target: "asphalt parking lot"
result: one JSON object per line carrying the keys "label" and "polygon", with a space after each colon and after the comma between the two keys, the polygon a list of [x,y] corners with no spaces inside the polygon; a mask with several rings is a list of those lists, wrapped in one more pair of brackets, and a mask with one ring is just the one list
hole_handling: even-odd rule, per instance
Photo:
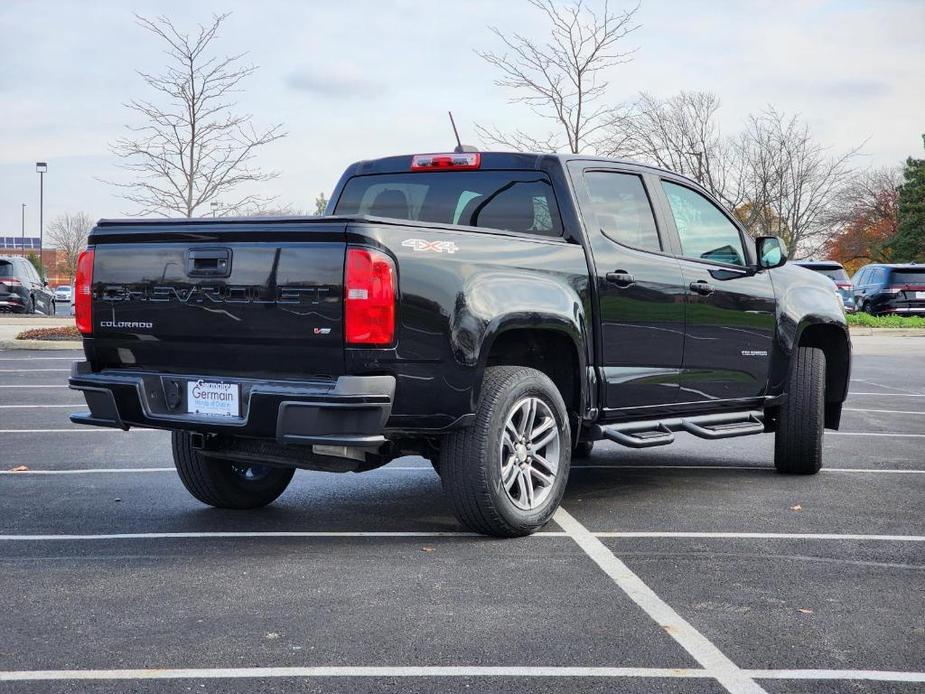
{"label": "asphalt parking lot", "polygon": [[[81,354],[70,351],[0,351],[0,691],[45,692],[262,691],[749,692],[914,692],[925,684],[925,338],[857,338],[853,380],[841,432],[825,434],[826,470],[808,479],[774,474],[771,435],[713,443],[681,435],[676,445],[642,452],[599,443],[592,457],[574,467],[562,509],[543,533],[521,540],[495,540],[465,534],[449,512],[437,477],[425,459],[405,458],[363,475],[301,472],[277,503],[260,511],[234,512],[205,508],[188,495],[173,470],[167,433],[78,428],[66,416],[82,408],[82,396],[65,388],[69,364]],[[20,464],[30,472],[7,472]]]}

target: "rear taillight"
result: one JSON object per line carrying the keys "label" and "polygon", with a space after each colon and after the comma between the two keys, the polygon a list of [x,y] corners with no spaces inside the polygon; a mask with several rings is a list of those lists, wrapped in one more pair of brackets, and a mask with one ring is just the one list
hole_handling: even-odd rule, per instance
{"label": "rear taillight", "polygon": [[841,289],[847,290],[851,290],[853,288],[852,284],[845,282],[836,282],[836,285]]}
{"label": "rear taillight", "polygon": [[390,257],[380,251],[364,248],[348,248],[345,267],[345,340],[348,344],[369,345],[387,345],[393,343],[395,330],[396,274],[394,264]]}
{"label": "rear taillight", "polygon": [[92,298],[91,293],[94,257],[94,249],[88,249],[79,254],[75,278],[75,292],[74,305],[76,326],[79,332],[85,335],[92,335],[92,313],[91,304]]}

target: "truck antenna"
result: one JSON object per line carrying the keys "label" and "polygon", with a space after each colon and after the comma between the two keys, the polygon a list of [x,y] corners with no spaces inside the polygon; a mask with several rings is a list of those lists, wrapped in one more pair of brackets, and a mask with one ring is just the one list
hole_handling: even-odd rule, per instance
{"label": "truck antenna", "polygon": [[454,149],[454,153],[474,152],[478,152],[477,148],[467,145],[462,145],[460,138],[453,116],[452,112],[448,110],[448,113],[457,143],[457,145]]}
{"label": "truck antenna", "polygon": [[451,124],[457,143],[457,148],[454,150],[457,152],[462,152],[462,145],[454,119],[451,111],[448,111],[449,118],[451,122]]}

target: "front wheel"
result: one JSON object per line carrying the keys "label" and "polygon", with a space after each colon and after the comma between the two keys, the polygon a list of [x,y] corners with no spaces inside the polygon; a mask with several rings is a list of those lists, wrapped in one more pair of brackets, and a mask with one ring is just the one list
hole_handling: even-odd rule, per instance
{"label": "front wheel", "polygon": [[186,489],[199,501],[218,508],[239,509],[249,509],[264,506],[272,502],[284,492],[294,475],[294,468],[278,468],[261,465],[228,461],[203,455],[193,447],[190,433],[174,431],[172,435],[172,447],[175,466]]}
{"label": "front wheel", "polygon": [[786,399],[781,407],[775,438],[775,467],[779,472],[793,474],[816,474],[822,467],[822,443],[825,415],[825,383],[826,361],[824,352],[818,348],[800,347],[794,352],[786,390]]}
{"label": "front wheel", "polygon": [[548,521],[560,503],[567,481],[572,446],[566,409],[558,389],[544,373],[526,367],[499,366],[486,369],[479,403],[472,426],[447,435],[441,448],[440,470],[443,487],[460,521],[473,531],[500,537],[517,537],[533,533]]}

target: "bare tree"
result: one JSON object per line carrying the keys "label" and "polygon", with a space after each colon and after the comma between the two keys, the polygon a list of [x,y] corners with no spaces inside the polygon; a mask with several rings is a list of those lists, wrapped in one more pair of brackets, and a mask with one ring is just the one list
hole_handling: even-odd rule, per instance
{"label": "bare tree", "polygon": [[722,134],[716,120],[716,114],[720,107],[720,100],[715,94],[704,92],[682,92],[663,100],[646,93],[641,93],[628,116],[611,126],[611,145],[606,154],[633,158],[689,176],[733,209],[742,203],[746,194],[739,184],[737,153],[730,140]]}
{"label": "bare tree", "polygon": [[239,185],[269,180],[277,174],[264,172],[253,165],[256,149],[285,136],[281,124],[273,125],[265,129],[254,128],[250,114],[235,114],[233,95],[240,92],[242,82],[256,71],[256,66],[241,64],[244,54],[222,57],[212,54],[213,43],[228,14],[214,16],[211,23],[190,34],[180,32],[167,17],[149,19],[136,15],[137,23],[164,43],[168,64],[161,75],[137,72],[156,97],[130,101],[125,107],[142,117],[143,125],[127,126],[130,134],[115,141],[112,146],[113,152],[124,160],[123,167],[135,175],[130,183],[113,183],[123,189],[122,196],[139,206],[138,214],[179,214],[190,218],[220,195],[224,199],[223,210],[226,214],[266,200],[255,194],[232,195]]}
{"label": "bare tree", "polygon": [[48,238],[53,246],[63,252],[64,258],[57,270],[71,279],[75,276],[78,256],[86,246],[88,236],[94,224],[93,219],[87,214],[82,212],[71,214],[61,214],[52,221],[46,231]]}
{"label": "bare tree", "polygon": [[611,10],[606,0],[600,13],[578,0],[566,6],[547,0],[529,0],[530,4],[545,14],[552,32],[546,42],[537,41],[516,33],[509,36],[494,26],[491,30],[505,46],[504,52],[479,52],[480,56],[500,72],[496,85],[513,90],[511,102],[525,104],[536,114],[555,123],[553,130],[539,137],[519,129],[507,134],[494,127],[477,125],[476,129],[484,141],[523,151],[554,151],[565,149],[574,153],[606,149],[606,129],[623,116],[623,109],[601,103],[609,84],[602,74],[606,69],[631,60],[633,50],[621,51],[618,47],[621,41],[638,27],[633,20],[639,5],[621,12]]}
{"label": "bare tree", "polygon": [[742,163],[741,183],[748,192],[748,202],[752,217],[744,221],[754,232],[778,234],[782,237],[791,256],[800,257],[811,255],[823,247],[836,232],[836,212],[840,196],[854,174],[850,163],[861,147],[834,155],[814,138],[807,125],[794,116],[788,116],[770,107],[761,114],[750,116],[747,126],[737,143]]}
{"label": "bare tree", "polygon": [[322,191],[315,199],[315,205],[314,214],[318,216],[322,216],[325,214],[328,203],[329,202]]}
{"label": "bare tree", "polygon": [[885,167],[860,171],[853,175],[841,191],[836,202],[836,209],[833,216],[834,222],[849,223],[862,218],[872,224],[883,223],[891,236],[896,233],[898,226],[898,207],[899,189],[903,182],[902,171],[897,167]]}

